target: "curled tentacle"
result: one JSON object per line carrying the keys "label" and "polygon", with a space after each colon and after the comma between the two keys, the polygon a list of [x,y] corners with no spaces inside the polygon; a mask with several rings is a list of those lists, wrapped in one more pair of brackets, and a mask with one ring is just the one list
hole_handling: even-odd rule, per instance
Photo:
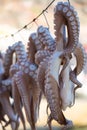
{"label": "curled tentacle", "polygon": [[22,61],[27,61],[27,56],[24,44],[20,41],[16,43],[14,44],[13,44],[12,48],[13,48],[16,54],[18,63],[20,64]]}
{"label": "curled tentacle", "polygon": [[[47,67],[45,79],[46,79],[45,82],[45,95],[51,111],[51,118],[55,120],[61,124],[67,125],[66,124],[66,120],[61,110],[61,101],[59,91],[59,89],[58,82],[59,84],[58,80],[58,76],[59,70],[62,60],[59,58],[57,57],[59,57],[61,53],[59,52],[55,53],[51,56],[49,63],[48,61],[48,67]],[[55,68],[55,70],[52,69]]]}
{"label": "curled tentacle", "polygon": [[59,89],[57,85],[58,85],[54,78],[52,76],[48,75],[48,77],[46,74],[47,78],[45,88],[45,95],[47,99],[51,112],[51,115],[52,119],[56,120],[57,122],[61,124],[66,125],[66,120],[61,110],[61,105],[60,101],[61,101],[59,94],[59,90],[57,89]]}
{"label": "curled tentacle", "polygon": [[82,71],[83,70],[86,63],[87,57],[87,55],[83,46],[81,46],[83,45],[79,43],[74,52],[72,53],[75,55],[77,64],[74,70],[76,75],[79,75]]}
{"label": "curled tentacle", "polygon": [[55,41],[51,35],[48,28],[41,26],[39,28],[38,26],[37,32],[38,38],[40,41],[40,43],[41,41],[46,50],[49,50],[51,52],[52,51],[53,52],[55,50],[56,46]]}
{"label": "curled tentacle", "polygon": [[[62,37],[63,39],[63,34],[61,32],[62,26],[65,25],[66,25],[67,29],[68,37],[68,42],[66,46],[65,46],[63,52],[64,50],[63,54],[66,55],[64,54],[69,54],[74,51],[76,47],[79,42],[79,21],[77,15],[77,13],[71,5],[70,6],[68,2],[64,2],[63,4],[63,2],[59,2],[55,8],[54,13],[54,19],[55,29],[56,33],[55,31],[56,39],[57,48],[60,52],[59,48],[60,50],[59,44],[64,44],[60,41]],[[64,45],[60,45],[63,46],[64,46]]]}
{"label": "curled tentacle", "polygon": [[80,44],[78,44],[78,45],[73,53],[76,58],[76,63],[77,61],[76,68],[75,66],[74,70],[70,71],[70,79],[73,83],[77,85],[74,89],[75,90],[82,87],[82,84],[78,81],[77,77],[81,72],[83,70],[86,63],[87,56],[85,51],[82,45]]}
{"label": "curled tentacle", "polygon": [[17,42],[11,46],[10,45],[6,51],[6,53],[4,58],[4,62],[5,76],[8,77],[9,75],[9,71],[11,64],[12,66],[13,60],[13,53],[15,52],[17,55],[17,59],[19,62],[23,60],[24,59],[25,61],[27,56],[26,55],[25,49],[23,43],[19,41],[20,42]]}
{"label": "curled tentacle", "polygon": [[52,54],[56,47],[55,42],[50,33],[48,29],[48,28],[41,26],[37,29],[37,33],[39,41],[41,42],[44,48],[42,49],[44,50],[39,50],[35,55],[35,63],[39,65],[40,62],[44,60],[42,59],[44,59]]}
{"label": "curled tentacle", "polygon": [[35,61],[35,54],[37,51],[37,50],[41,48],[41,45],[39,41],[36,33],[32,33],[29,38],[29,41],[27,45],[27,51],[28,57],[30,62],[34,63]]}
{"label": "curled tentacle", "polygon": [[11,49],[15,52],[17,57],[17,61],[15,65],[12,65],[10,70],[12,75],[14,75],[17,71],[21,70],[26,74],[30,74],[28,75],[32,77],[35,78],[34,75],[35,77],[35,72],[37,68],[37,64],[36,66],[33,62],[32,64],[27,57],[27,55],[24,45],[21,41],[17,42],[16,43],[12,45]]}
{"label": "curled tentacle", "polygon": [[24,46],[22,42],[18,41],[20,42],[15,43],[13,46],[14,49],[16,53],[17,57],[17,65],[16,63],[14,67],[13,65],[11,72],[12,71],[11,73],[15,73],[15,71],[17,71],[22,70],[25,74],[29,74],[30,76],[34,76],[35,72],[35,71],[37,68],[37,66],[29,61],[27,57],[27,54]]}
{"label": "curled tentacle", "polygon": [[46,50],[42,50],[44,51],[38,51],[35,55],[35,62],[38,66],[40,63],[41,62],[45,59],[45,58],[49,56],[49,58],[52,53]]}
{"label": "curled tentacle", "polygon": [[9,71],[11,64],[12,66],[13,58],[13,53],[14,51],[10,45],[6,51],[4,59],[4,63],[5,75],[7,78],[9,75]]}
{"label": "curled tentacle", "polygon": [[77,76],[75,72],[76,71],[71,71],[70,74],[70,79],[73,83],[77,85],[74,89],[75,91],[77,88],[81,88],[82,87],[82,83],[79,82],[76,76]]}

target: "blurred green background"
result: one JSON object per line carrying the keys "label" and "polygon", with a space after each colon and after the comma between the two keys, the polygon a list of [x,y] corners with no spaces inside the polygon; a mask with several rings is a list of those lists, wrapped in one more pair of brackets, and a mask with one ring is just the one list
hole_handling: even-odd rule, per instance
{"label": "blurred green background", "polygon": [[[35,22],[28,26],[26,30],[24,29],[20,32],[16,34],[14,33],[16,32],[21,28],[31,21],[47,7],[47,5],[53,0],[0,0],[0,50],[4,52],[6,52],[5,51],[9,45],[13,44],[15,41],[22,40],[26,46],[28,39],[28,38],[32,31],[33,32],[35,31],[36,32],[38,26],[42,25],[44,26],[48,26],[45,19],[43,15],[42,15],[36,20],[36,24]],[[76,100],[75,104],[72,108],[68,108],[64,113],[64,114],[68,119],[72,120],[74,124],[74,128],[70,130],[87,130],[87,64],[84,70],[78,77],[78,78],[81,82],[83,85],[83,87],[81,89],[77,90],[76,96]],[[78,14],[80,21],[80,41],[83,45],[84,46],[86,51],[87,51],[87,0],[70,0],[71,5],[73,5],[78,13]],[[44,127],[44,124],[45,126],[47,120],[46,109],[47,104],[45,99],[43,98],[40,109],[40,115],[38,121],[36,125],[37,125],[38,130],[48,130],[48,127]],[[55,1],[49,8],[45,13],[47,20],[49,24],[51,34],[54,36],[54,22],[53,24],[54,15],[53,17],[54,12],[54,8],[58,1],[68,1],[66,0],[55,0]],[[53,122],[53,130],[60,130],[60,126],[55,122]],[[27,126],[27,130],[29,130],[29,125],[27,121],[26,122]],[[20,124],[19,130],[22,130],[22,125]],[[8,126],[7,130],[10,130],[10,126]],[[11,35],[11,34],[15,34],[13,38]]]}

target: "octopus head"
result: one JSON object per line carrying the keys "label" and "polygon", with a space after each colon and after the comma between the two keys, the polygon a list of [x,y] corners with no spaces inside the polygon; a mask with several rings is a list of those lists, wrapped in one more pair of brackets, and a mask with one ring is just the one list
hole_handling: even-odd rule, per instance
{"label": "octopus head", "polygon": [[67,87],[63,87],[60,92],[61,100],[61,108],[64,110],[66,110],[67,107],[72,107],[74,105],[75,101],[75,96],[74,87],[74,83],[71,82],[71,86]]}

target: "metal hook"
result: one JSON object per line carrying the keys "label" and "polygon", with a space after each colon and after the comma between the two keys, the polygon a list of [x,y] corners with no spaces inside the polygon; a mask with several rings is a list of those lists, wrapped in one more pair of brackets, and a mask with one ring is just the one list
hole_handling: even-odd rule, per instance
{"label": "metal hook", "polygon": [[46,16],[44,12],[43,13],[44,17],[47,24],[49,30],[49,26],[50,27]]}

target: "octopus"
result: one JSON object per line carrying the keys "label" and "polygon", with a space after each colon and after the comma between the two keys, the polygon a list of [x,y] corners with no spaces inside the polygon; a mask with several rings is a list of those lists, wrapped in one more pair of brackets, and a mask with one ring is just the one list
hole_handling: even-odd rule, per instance
{"label": "octopus", "polygon": [[[25,50],[23,43],[20,41],[18,42],[13,44],[11,48],[16,54],[17,58],[17,62],[11,66],[10,70],[10,74],[12,78],[12,87],[13,95],[15,106],[16,111],[18,114],[23,124],[24,130],[26,130],[25,122],[23,114],[21,109],[21,105],[20,103],[22,102],[26,115],[28,121],[30,125],[32,130],[34,130],[36,129],[35,126],[36,121],[37,123],[38,115],[40,100],[40,96],[41,94],[40,89],[37,84],[35,80],[36,73],[37,67],[38,66],[31,61],[34,59],[29,60],[28,56]],[[20,100],[21,98],[21,102]]]}
{"label": "octopus", "polygon": [[[74,105],[75,97],[75,91],[76,89],[81,87],[82,85],[77,79],[77,75],[80,74],[84,67],[85,62],[86,60],[86,56],[85,51],[82,46],[79,42],[79,21],[77,15],[77,13],[71,5],[68,4],[70,3],[64,2],[59,2],[55,8],[54,13],[54,21],[55,27],[54,27],[56,32],[55,33],[56,37],[54,42],[54,40],[55,39],[50,38],[50,35],[48,36],[43,33],[44,36],[43,36],[41,40],[42,40],[44,44],[48,42],[50,46],[51,42],[49,41],[53,41],[52,43],[57,43],[55,48],[52,53],[50,50],[48,57],[45,52],[45,55],[43,50],[43,54],[45,58],[40,57],[40,54],[42,54],[42,50],[41,52],[37,52],[36,56],[38,56],[36,58],[39,64],[38,71],[38,81],[40,86],[43,91],[46,98],[51,112],[49,118],[48,116],[48,121],[49,129],[52,130],[51,126],[51,122],[53,119],[57,121],[60,125],[61,124],[66,126],[63,128],[68,128],[72,126],[73,125],[71,121],[67,120],[64,116],[62,112],[62,110],[64,110],[68,107],[70,107]],[[72,54],[76,57],[77,64],[74,70],[71,69],[70,62]],[[68,37],[66,40],[63,33],[64,31],[64,26],[66,25],[68,33]],[[80,62],[80,58],[82,59],[81,63],[78,62]],[[43,30],[42,28],[41,32],[45,32]],[[38,59],[42,59],[43,60],[38,60]],[[75,88],[75,84],[77,85]],[[46,53],[48,51],[47,49]],[[61,69],[62,66],[62,71]]]}
{"label": "octopus", "polygon": [[[17,130],[19,125],[18,117],[16,113],[15,112],[14,107],[13,109],[12,105],[10,101],[11,95],[10,96],[11,92],[11,80],[7,78],[4,76],[5,72],[4,65],[4,58],[2,53],[0,53],[0,114],[1,112],[0,117],[0,122],[2,126],[2,129],[5,130],[5,127],[9,125],[10,124],[11,124],[12,130]],[[8,122],[7,119],[4,117],[6,114],[7,116],[9,120]],[[3,127],[3,123],[2,123],[3,121],[5,125]]]}
{"label": "octopus", "polygon": [[[86,54],[84,49],[82,45],[80,44],[79,39],[80,24],[79,21],[77,14],[73,6],[72,6],[67,2],[57,2],[59,3],[55,6],[54,13],[54,22],[55,38],[52,37],[48,28],[41,26],[38,27],[37,32],[31,34],[28,40],[27,47],[27,51],[25,48],[24,44],[20,41],[19,41],[15,43],[7,49],[4,62],[4,71],[5,71],[4,75],[5,79],[3,80],[1,79],[3,85],[7,85],[6,81],[10,83],[7,83],[12,85],[12,97],[14,100],[14,104],[15,112],[17,113],[21,120],[23,125],[23,129],[26,130],[26,128],[25,119],[22,111],[22,107],[24,107],[25,112],[27,120],[30,124],[31,130],[36,130],[36,123],[38,119],[40,103],[42,98],[43,93],[47,101],[50,112],[47,122],[49,127],[49,130],[52,130],[51,122],[53,120],[57,121],[60,125],[63,125],[63,129],[66,129],[72,127],[73,125],[72,121],[66,119],[63,113],[63,110],[66,110],[67,107],[71,107],[74,105],[75,101],[75,91],[83,85],[77,80],[77,76],[81,73],[85,65],[86,59]],[[72,58],[73,55],[76,59],[76,66],[72,69],[70,62]],[[17,121],[16,115],[10,115],[11,120]],[[13,62],[13,54],[15,54],[16,59],[14,65]],[[67,38],[66,35],[66,31],[67,33]],[[10,77],[9,75],[10,72]]]}

